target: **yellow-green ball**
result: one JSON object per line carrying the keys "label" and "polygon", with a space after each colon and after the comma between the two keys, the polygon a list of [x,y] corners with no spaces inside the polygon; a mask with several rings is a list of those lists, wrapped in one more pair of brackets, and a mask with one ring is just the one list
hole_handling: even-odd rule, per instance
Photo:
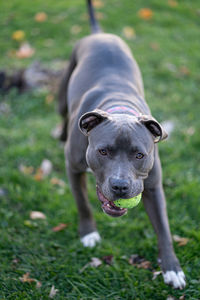
{"label": "yellow-green ball", "polygon": [[141,199],[142,194],[140,194],[132,198],[128,199],[119,199],[115,201],[114,200],[114,204],[118,207],[123,208],[132,208],[138,205]]}

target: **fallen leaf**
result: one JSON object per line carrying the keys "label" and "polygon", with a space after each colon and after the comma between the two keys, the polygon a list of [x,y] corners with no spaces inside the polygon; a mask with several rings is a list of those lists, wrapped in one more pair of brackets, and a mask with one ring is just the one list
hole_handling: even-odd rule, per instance
{"label": "fallen leaf", "polygon": [[168,0],[168,5],[172,7],[174,7],[178,6],[178,5],[177,1],[173,0]]}
{"label": "fallen leaf", "polygon": [[136,36],[135,31],[132,27],[128,26],[125,26],[123,29],[123,35],[128,39],[135,38]]}
{"label": "fallen leaf", "polygon": [[36,287],[39,288],[42,286],[41,281],[40,283],[37,279],[31,278],[29,277],[30,273],[29,272],[25,273],[22,277],[19,278],[21,282],[25,283],[26,282],[30,283],[34,282],[36,283]]}
{"label": "fallen leaf", "polygon": [[151,262],[149,261],[142,261],[141,263],[137,265],[137,268],[150,269],[151,267]]}
{"label": "fallen leaf", "polygon": [[98,8],[100,8],[104,6],[104,3],[100,0],[93,0],[93,7]]}
{"label": "fallen leaf", "polygon": [[190,74],[190,70],[185,66],[181,66],[179,70],[181,74],[181,75],[186,76]]}
{"label": "fallen leaf", "polygon": [[130,256],[129,260],[129,264],[134,265],[138,264],[144,260],[145,259],[137,254],[134,254]]}
{"label": "fallen leaf", "polygon": [[153,274],[152,280],[155,280],[158,276],[162,274],[162,271],[154,271]]}
{"label": "fallen leaf", "polygon": [[113,257],[114,259],[113,255],[110,255],[102,257],[102,259],[106,264],[111,265],[113,262]]}
{"label": "fallen leaf", "polygon": [[82,28],[78,25],[73,25],[70,30],[72,34],[77,34],[81,32],[82,30]]}
{"label": "fallen leaf", "polygon": [[46,219],[46,216],[44,215],[45,214],[39,211],[31,211],[30,214],[30,218],[34,220],[35,219]]}
{"label": "fallen leaf", "polygon": [[52,129],[51,134],[51,136],[55,139],[59,139],[61,135],[63,126],[61,125],[63,124],[60,124],[56,125],[56,127]]}
{"label": "fallen leaf", "polygon": [[25,37],[25,32],[21,30],[16,30],[18,31],[13,32],[12,37],[13,40],[18,41],[22,41]]}
{"label": "fallen leaf", "polygon": [[28,58],[32,56],[34,56],[32,55],[36,52],[35,51],[28,43],[23,43],[20,47],[16,52],[16,57],[19,58]]}
{"label": "fallen leaf", "polygon": [[52,231],[57,232],[64,230],[68,225],[68,224],[61,223],[55,227],[52,228]]}
{"label": "fallen leaf", "polygon": [[36,22],[43,22],[47,20],[47,14],[44,12],[38,12],[35,16],[34,18]]}
{"label": "fallen leaf", "polygon": [[160,45],[158,43],[154,42],[152,42],[151,44],[150,42],[150,46],[154,51],[158,51],[160,49]]}
{"label": "fallen leaf", "polygon": [[52,167],[52,165],[51,161],[47,159],[44,159],[41,164],[40,168],[41,172],[42,170],[43,176],[47,176],[51,173],[53,165]]}
{"label": "fallen leaf", "polygon": [[183,246],[187,244],[189,240],[188,238],[177,236],[179,235],[173,235],[173,240],[178,243],[178,246]]}
{"label": "fallen leaf", "polygon": [[193,127],[189,127],[188,129],[187,127],[186,133],[190,136],[194,135],[195,131],[195,128]]}
{"label": "fallen leaf", "polygon": [[21,172],[26,175],[29,175],[33,173],[34,172],[34,168],[31,166],[26,166],[22,164],[20,164],[19,168],[20,172]]}
{"label": "fallen leaf", "polygon": [[145,20],[149,20],[151,19],[153,15],[153,11],[151,9],[147,8],[143,8],[139,10],[138,14],[141,19]]}
{"label": "fallen leaf", "polygon": [[49,105],[54,101],[54,96],[52,94],[48,94],[50,95],[47,95],[45,99],[45,103]]}
{"label": "fallen leaf", "polygon": [[53,178],[50,180],[51,184],[60,186],[61,187],[65,187],[65,185],[66,185],[64,181],[60,179],[53,177],[55,178]]}
{"label": "fallen leaf", "polygon": [[49,295],[50,298],[53,298],[59,290],[57,288],[56,290],[54,284],[51,288]]}
{"label": "fallen leaf", "polygon": [[12,261],[12,265],[13,264],[15,265],[19,263],[19,259],[18,258],[14,258]]}
{"label": "fallen leaf", "polygon": [[98,267],[102,264],[102,262],[99,258],[93,257],[92,257],[91,261],[84,266],[83,267],[83,268],[78,271],[81,273],[86,269],[86,268],[90,266],[93,267],[97,268]]}
{"label": "fallen leaf", "polygon": [[136,266],[137,268],[150,269],[151,269],[151,262],[146,260],[144,260],[146,259],[136,254],[132,255],[131,256],[129,259],[129,263],[132,265]]}
{"label": "fallen leaf", "polygon": [[40,181],[44,178],[43,174],[43,171],[39,168],[38,168],[35,175],[34,174],[34,178],[36,181]]}
{"label": "fallen leaf", "polygon": [[97,10],[96,15],[97,20],[103,20],[104,18],[104,14],[102,12],[98,11]]}

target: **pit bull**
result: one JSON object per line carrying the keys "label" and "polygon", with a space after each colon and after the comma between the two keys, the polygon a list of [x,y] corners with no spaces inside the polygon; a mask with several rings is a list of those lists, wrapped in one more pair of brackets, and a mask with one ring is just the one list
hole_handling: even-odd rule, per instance
{"label": "pit bull", "polygon": [[117,207],[114,201],[118,199],[129,199],[142,193],[143,203],[158,238],[159,260],[163,273],[165,283],[170,284],[175,288],[182,289],[186,284],[184,275],[173,249],[172,240],[170,232],[162,183],[162,173],[157,144],[167,138],[167,134],[157,120],[152,117],[150,110],[145,100],[142,77],[138,66],[130,50],[124,41],[118,36],[102,32],[96,20],[91,1],[88,0],[88,5],[92,34],[81,39],[76,45],[71,56],[67,71],[60,87],[59,100],[59,111],[64,121],[61,139],[66,140],[65,149],[66,166],[71,189],[77,204],[80,220],[79,229],[82,244],[87,247],[94,247],[101,239],[96,226],[88,200],[86,182],[86,172],[89,167],[96,179],[97,195],[104,213],[112,217],[120,217],[126,214],[127,209]]}

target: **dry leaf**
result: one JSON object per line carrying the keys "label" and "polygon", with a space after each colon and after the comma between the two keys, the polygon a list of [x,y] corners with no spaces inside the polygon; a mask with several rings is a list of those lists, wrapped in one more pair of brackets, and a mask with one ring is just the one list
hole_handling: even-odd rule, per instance
{"label": "dry leaf", "polygon": [[21,30],[16,30],[18,31],[13,32],[12,37],[12,39],[18,41],[22,41],[25,37],[25,32]]}
{"label": "dry leaf", "polygon": [[168,0],[168,5],[172,7],[176,7],[178,5],[177,1],[173,0]]}
{"label": "dry leaf", "polygon": [[98,267],[102,264],[102,262],[99,258],[93,257],[92,257],[91,261],[84,266],[83,267],[83,268],[78,271],[81,273],[86,269],[86,268],[90,266],[93,267],[97,268]]}
{"label": "dry leaf", "polygon": [[50,298],[53,298],[56,294],[58,291],[58,289],[55,289],[55,288],[54,284],[51,288],[49,295]]}
{"label": "dry leaf", "polygon": [[49,105],[50,104],[54,101],[54,96],[52,94],[48,94],[50,95],[47,95],[45,99],[45,103]]}
{"label": "dry leaf", "polygon": [[179,235],[173,235],[173,240],[178,243],[178,246],[183,246],[187,244],[189,240],[188,238],[177,236]]}
{"label": "dry leaf", "polygon": [[135,31],[132,27],[128,26],[127,26],[123,28],[123,35],[128,39],[135,38],[136,36]]}
{"label": "dry leaf", "polygon": [[70,30],[72,34],[77,34],[81,32],[82,30],[82,28],[78,25],[73,25]]}
{"label": "dry leaf", "polygon": [[31,166],[28,167],[22,164],[20,164],[19,168],[20,172],[21,172],[26,175],[29,175],[33,173],[34,172],[34,168]]}
{"label": "dry leaf", "polygon": [[188,127],[186,131],[187,135],[191,136],[194,135],[195,131],[195,128],[193,127],[189,127],[189,129]]}
{"label": "dry leaf", "polygon": [[50,180],[51,184],[60,186],[61,187],[65,187],[65,185],[66,185],[64,181],[60,179],[53,177],[55,178],[53,178]]}
{"label": "dry leaf", "polygon": [[36,287],[39,288],[42,286],[41,281],[40,283],[37,279],[31,278],[29,276],[30,273],[28,272],[23,275],[23,276],[19,278],[21,282],[24,282],[22,283],[26,282],[30,283],[35,282],[36,283]]}
{"label": "dry leaf", "polygon": [[151,44],[150,42],[150,46],[154,51],[158,51],[160,49],[160,45],[158,43],[154,42],[152,42]]}
{"label": "dry leaf", "polygon": [[179,297],[179,300],[184,300],[185,299],[185,295],[183,295]]}
{"label": "dry leaf", "polygon": [[34,220],[35,219],[46,219],[46,217],[42,212],[36,211],[31,211],[30,214],[30,218]]}
{"label": "dry leaf", "polygon": [[190,70],[185,66],[181,66],[179,70],[181,74],[181,75],[186,76],[190,74]]}
{"label": "dry leaf", "polygon": [[137,265],[137,268],[150,269],[151,269],[151,262],[149,261],[142,261],[141,263]]}
{"label": "dry leaf", "polygon": [[20,47],[16,52],[16,57],[19,58],[28,58],[32,56],[34,56],[32,55],[36,52],[35,51],[28,43],[23,43]]}
{"label": "dry leaf", "polygon": [[137,268],[150,269],[151,269],[151,262],[146,260],[142,257],[136,254],[133,255],[132,254],[129,260],[129,263],[132,265],[137,266]]}
{"label": "dry leaf", "polygon": [[41,164],[40,169],[45,177],[46,176],[47,176],[51,173],[52,169],[52,164],[50,160],[46,159],[44,159]]}
{"label": "dry leaf", "polygon": [[153,15],[153,11],[151,9],[147,8],[143,8],[139,10],[138,14],[141,19],[145,20],[149,20],[151,19]]}
{"label": "dry leaf", "polygon": [[56,127],[52,129],[51,134],[51,136],[55,139],[59,139],[61,135],[63,126],[61,125],[63,124],[60,124],[56,125]]}
{"label": "dry leaf", "polygon": [[102,257],[102,259],[106,264],[111,265],[113,262],[113,257],[114,259],[113,255],[110,255]]}
{"label": "dry leaf", "polygon": [[34,179],[37,181],[41,181],[42,180],[44,176],[43,175],[43,171],[39,168],[38,168],[35,175],[34,174]]}
{"label": "dry leaf", "polygon": [[64,230],[68,225],[68,224],[61,223],[57,226],[52,228],[52,231],[57,232]]}
{"label": "dry leaf", "polygon": [[98,8],[100,8],[104,6],[104,3],[100,0],[93,0],[93,7]]}
{"label": "dry leaf", "polygon": [[97,20],[103,20],[104,18],[104,14],[102,12],[98,11],[97,10],[96,15]]}
{"label": "dry leaf", "polygon": [[162,274],[162,271],[154,271],[153,274],[153,276],[152,280],[155,280],[158,276]]}
{"label": "dry leaf", "polygon": [[40,12],[36,14],[34,18],[36,22],[43,22],[47,20],[47,14],[44,12]]}

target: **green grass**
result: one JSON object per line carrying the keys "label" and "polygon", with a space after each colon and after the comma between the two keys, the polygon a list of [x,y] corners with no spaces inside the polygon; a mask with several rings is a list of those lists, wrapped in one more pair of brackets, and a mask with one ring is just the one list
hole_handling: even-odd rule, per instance
{"label": "green grass", "polygon": [[[200,299],[200,231],[199,227],[200,209],[199,201],[200,189],[200,140],[199,136],[200,126],[199,86],[200,82],[199,67],[200,62],[199,51],[199,1],[178,1],[178,6],[172,7],[165,1],[131,1],[109,0],[100,10],[105,18],[100,22],[104,30],[123,36],[123,26],[132,26],[137,34],[134,40],[127,40],[142,70],[147,100],[155,117],[160,121],[172,119],[177,125],[170,139],[159,146],[163,169],[163,181],[167,200],[169,219],[172,233],[189,238],[188,244],[179,248],[175,243],[175,249],[187,278],[187,287],[182,291],[176,291],[165,285],[161,277],[152,282],[152,272],[129,265],[128,257],[132,254],[136,253],[150,260],[154,269],[158,271],[156,238],[142,205],[130,211],[128,215],[120,219],[112,219],[103,214],[96,196],[94,179],[89,176],[89,194],[100,234],[103,238],[102,243],[92,250],[83,248],[79,242],[77,230],[77,213],[74,201],[69,189],[65,173],[63,147],[51,137],[50,132],[59,121],[54,104],[46,105],[45,97],[49,91],[33,91],[20,95],[13,91],[9,95],[1,96],[0,100],[8,106],[8,112],[0,115],[0,188],[7,189],[8,194],[0,199],[0,299],[47,299],[52,285],[59,290],[54,299],[166,299],[170,294],[177,299],[184,294],[186,299]],[[0,2],[0,21],[1,29],[0,36],[1,54],[0,61],[1,67],[10,69],[23,67],[38,59],[48,64],[57,59],[64,60],[68,59],[73,46],[78,38],[89,33],[88,22],[84,20],[85,4],[83,0],[35,1],[13,0]],[[32,58],[21,60],[9,55],[9,51],[18,49],[18,43],[11,39],[12,32],[19,29],[25,30],[27,41],[37,50]],[[23,175],[19,170],[20,163],[38,169],[44,157],[50,159],[53,164],[53,173],[43,181],[35,181],[32,175]],[[114,255],[114,262],[112,266],[104,264],[95,269],[88,266],[82,274],[78,271],[94,257],[100,258],[106,255]],[[152,20],[146,21],[139,18],[137,14],[138,10],[144,7],[150,7],[154,13]],[[42,211],[48,219],[26,223],[32,210]],[[22,283],[19,278],[27,272],[43,284],[40,288],[36,288],[35,283]],[[35,23],[34,14],[44,10],[49,17],[45,23]],[[49,183],[53,176],[66,181],[66,188],[60,188]],[[50,229],[60,223],[70,224],[65,230],[55,233]],[[69,29],[74,25],[81,25],[82,31],[74,36]],[[151,44],[158,44],[158,50],[153,50]],[[184,74],[183,67],[189,71]],[[17,258],[17,263],[12,262]]]}

